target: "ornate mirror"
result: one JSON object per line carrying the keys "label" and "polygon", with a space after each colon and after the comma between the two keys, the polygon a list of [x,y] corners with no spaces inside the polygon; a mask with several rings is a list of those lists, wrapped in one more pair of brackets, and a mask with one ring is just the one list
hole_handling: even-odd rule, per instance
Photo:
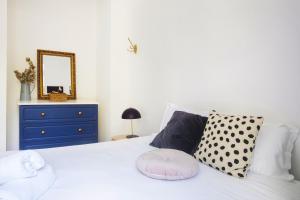
{"label": "ornate mirror", "polygon": [[43,50],[37,50],[37,66],[38,73],[37,71],[38,91],[38,99],[43,99],[41,100],[49,99],[49,93],[64,93],[68,95],[68,99],[76,99],[76,89],[75,54],[73,53],[55,51]]}

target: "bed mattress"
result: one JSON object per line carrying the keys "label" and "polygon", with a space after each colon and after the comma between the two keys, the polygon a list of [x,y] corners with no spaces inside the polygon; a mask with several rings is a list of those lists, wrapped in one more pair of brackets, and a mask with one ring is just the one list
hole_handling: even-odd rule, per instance
{"label": "bed mattress", "polygon": [[165,181],[152,179],[144,176],[135,168],[135,161],[140,154],[155,149],[148,144],[153,140],[153,135],[127,140],[100,143],[40,150],[39,151],[48,163],[54,167],[57,175],[57,179],[53,186],[43,195],[42,200],[64,200],[68,199],[77,200],[91,200],[95,199],[114,200],[163,200],[167,199],[174,200],[191,199],[204,200],[300,200],[300,182],[296,181],[291,182],[281,181],[261,175],[251,174],[245,179],[240,179],[232,177],[199,163],[200,169],[198,175],[188,180],[172,181]]}

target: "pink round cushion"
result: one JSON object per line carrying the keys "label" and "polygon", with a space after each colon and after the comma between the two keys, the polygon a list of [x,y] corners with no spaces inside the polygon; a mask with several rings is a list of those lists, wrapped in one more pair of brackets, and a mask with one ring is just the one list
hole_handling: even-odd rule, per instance
{"label": "pink round cushion", "polygon": [[136,162],[136,166],[141,173],[147,176],[155,179],[172,180],[179,180],[191,178],[197,174],[199,170],[199,162],[191,156],[185,152],[172,149],[160,149],[152,151],[143,154],[139,156]]}

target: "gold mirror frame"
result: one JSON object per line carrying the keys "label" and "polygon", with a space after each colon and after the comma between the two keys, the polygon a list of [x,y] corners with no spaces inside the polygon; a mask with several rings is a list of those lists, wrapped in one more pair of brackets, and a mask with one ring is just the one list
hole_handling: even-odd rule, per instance
{"label": "gold mirror frame", "polygon": [[38,93],[38,99],[41,100],[49,100],[49,94],[45,95],[43,89],[43,55],[55,56],[68,57],[70,58],[71,62],[70,71],[71,69],[71,94],[67,96],[68,100],[72,100],[76,99],[76,70],[75,53],[65,52],[56,51],[44,50],[38,49],[37,52],[37,75],[38,89],[37,87]]}

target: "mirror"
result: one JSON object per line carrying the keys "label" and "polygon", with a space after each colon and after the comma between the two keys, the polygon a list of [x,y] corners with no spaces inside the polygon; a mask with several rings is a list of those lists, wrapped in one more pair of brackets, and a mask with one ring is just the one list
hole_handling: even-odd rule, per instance
{"label": "mirror", "polygon": [[75,62],[75,54],[73,53],[55,51],[43,50],[37,50],[37,55],[38,63],[37,61],[38,71],[38,99],[49,99],[49,93],[55,92],[56,93],[64,93],[68,95],[68,99],[76,99],[76,85]]}

